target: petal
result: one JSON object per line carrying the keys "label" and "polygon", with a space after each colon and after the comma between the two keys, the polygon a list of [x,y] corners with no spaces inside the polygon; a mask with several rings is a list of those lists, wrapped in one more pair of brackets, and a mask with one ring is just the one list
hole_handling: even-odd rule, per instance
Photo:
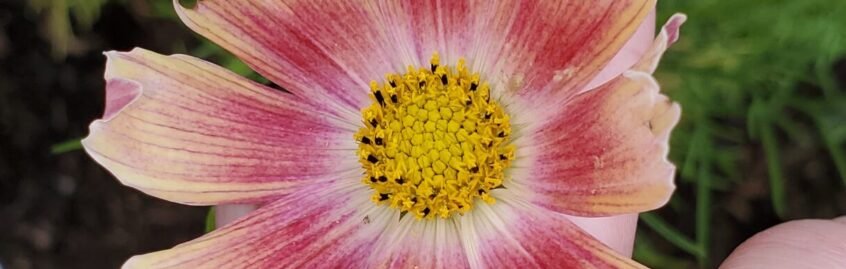
{"label": "petal", "polygon": [[755,235],[737,247],[720,267],[727,269],[762,268],[843,268],[846,263],[846,222],[835,220],[808,219],[787,222],[768,229]]}
{"label": "petal", "polygon": [[316,114],[313,108],[299,102],[295,96],[264,87],[204,61],[186,56],[163,56],[140,48],[128,53],[107,52],[106,78],[107,103],[104,118],[91,123],[90,135],[82,142],[88,154],[112,173],[124,184],[161,198],[180,203],[193,204],[243,203],[256,202],[285,194],[305,184],[336,179],[341,172],[354,173],[358,167],[355,156],[352,125],[324,115]]}
{"label": "petal", "polygon": [[687,19],[686,15],[678,13],[672,16],[662,28],[662,30],[653,42],[652,46],[643,56],[643,58],[631,69],[649,73],[653,73],[656,69],[663,53],[673,44],[678,40],[680,28]]}
{"label": "petal", "polygon": [[476,61],[481,63],[479,68],[501,86],[507,94],[514,94],[530,100],[536,106],[544,106],[577,93],[604,67],[637,30],[641,23],[654,8],[655,0],[627,0],[620,1],[512,1],[499,6],[495,17],[484,22],[488,27],[485,31],[490,33],[480,46]]}
{"label": "petal", "polygon": [[368,5],[357,1],[322,1],[318,4],[312,1],[283,1],[271,0],[251,1],[209,0],[199,1],[194,8],[184,8],[174,0],[178,15],[187,26],[230,51],[264,76],[310,102],[331,106],[327,110],[354,121],[359,118],[359,109],[368,104],[369,82],[373,80],[381,80],[386,73],[405,69],[397,60],[402,55],[394,50],[394,43],[386,42],[380,25],[373,19],[375,11]]}
{"label": "petal", "polygon": [[632,36],[610,61],[586,86],[582,88],[582,92],[593,89],[607,82],[628,70],[643,58],[644,54],[648,52],[655,38],[655,23],[656,11],[653,9]]}
{"label": "petal", "polygon": [[569,102],[564,110],[537,128],[525,130],[523,136],[514,141],[518,151],[517,158],[511,170],[512,183],[505,186],[529,198],[532,202],[549,209],[567,214],[581,216],[603,216],[640,212],[656,208],[666,203],[674,189],[673,179],[675,167],[667,160],[669,133],[678,121],[680,113],[680,107],[660,94],[658,85],[649,74],[635,71],[630,71],[599,88],[579,95]]}
{"label": "petal", "polygon": [[567,216],[568,219],[591,236],[609,247],[621,255],[628,257],[632,257],[639,214],[624,214],[604,217],[585,217]]}
{"label": "petal", "polygon": [[277,201],[271,202],[249,215],[204,236],[170,249],[133,257],[125,264],[123,268],[276,268],[280,267],[295,268],[363,268],[381,231],[398,215],[386,207],[376,207],[369,199],[369,189],[356,182],[352,185],[340,187],[317,184],[302,189]]}
{"label": "petal", "polygon": [[492,192],[498,201],[492,205],[481,203],[471,212],[460,219],[460,228],[467,252],[474,267],[507,268],[646,268],[631,260],[622,256],[596,240],[573,224],[564,216],[524,202],[508,190],[499,189]]}
{"label": "petal", "polygon": [[463,234],[459,233],[456,219],[419,220],[410,216],[405,216],[394,225],[390,225],[379,239],[378,246],[370,258],[370,265],[365,268],[469,268],[468,260],[463,248],[461,238]]}

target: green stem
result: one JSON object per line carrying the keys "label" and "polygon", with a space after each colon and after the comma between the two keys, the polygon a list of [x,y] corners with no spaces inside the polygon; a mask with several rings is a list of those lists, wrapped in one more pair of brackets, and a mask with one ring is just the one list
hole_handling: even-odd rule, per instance
{"label": "green stem", "polygon": [[681,249],[698,258],[703,257],[705,252],[695,243],[680,232],[669,225],[662,219],[654,213],[644,213],[640,215],[640,220],[644,222],[650,228],[669,242]]}
{"label": "green stem", "polygon": [[[701,157],[698,169],[697,183],[696,210],[695,217],[696,241],[701,253],[697,258],[700,268],[707,268],[708,263],[707,259],[708,255],[710,227],[711,184],[710,171],[710,159]],[[704,127],[699,129],[698,135],[702,136],[702,141],[703,145],[699,148],[705,151],[710,150],[711,144],[707,137],[707,131]],[[709,152],[701,152],[702,156],[708,156]]]}
{"label": "green stem", "polygon": [[762,145],[767,161],[770,185],[772,203],[776,213],[781,219],[785,218],[786,202],[784,187],[784,181],[781,169],[781,163],[779,155],[778,142],[776,141],[775,132],[771,124],[762,124],[761,135]]}

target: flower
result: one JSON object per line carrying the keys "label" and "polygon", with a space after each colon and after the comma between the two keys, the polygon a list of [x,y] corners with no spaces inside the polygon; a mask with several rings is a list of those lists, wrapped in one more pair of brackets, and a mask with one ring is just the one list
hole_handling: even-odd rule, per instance
{"label": "flower", "polygon": [[87,152],[124,184],[160,198],[189,205],[263,204],[257,211],[200,238],[163,251],[132,257],[124,268],[195,267],[221,268],[244,267],[424,267],[642,267],[584,232],[570,220],[576,217],[598,217],[641,212],[662,206],[673,192],[674,167],[667,159],[669,132],[679,119],[679,107],[663,96],[651,75],[666,47],[676,40],[684,15],[674,16],[640,60],[606,81],[592,81],[654,7],[654,1],[369,1],[240,1],[204,0],[187,9],[174,2],[180,18],[194,30],[226,48],[289,93],[270,89],[199,59],[181,55],[165,56],[141,49],[106,53],[107,101],[103,119],[95,121],[83,144]]}

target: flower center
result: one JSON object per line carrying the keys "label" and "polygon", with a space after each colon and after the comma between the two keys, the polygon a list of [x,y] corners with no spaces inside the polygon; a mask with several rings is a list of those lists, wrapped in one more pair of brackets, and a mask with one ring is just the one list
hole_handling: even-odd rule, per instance
{"label": "flower center", "polygon": [[439,57],[436,52],[432,58],[430,68],[415,68],[410,66],[405,74],[386,74],[386,83],[371,82],[371,96],[374,103],[362,111],[364,126],[354,135],[359,144],[358,154],[363,167],[366,171],[363,182],[375,190],[372,199],[375,203],[398,209],[403,216],[410,212],[419,219],[439,217],[447,219],[456,213],[463,214],[471,210],[477,198],[489,203],[495,202],[489,191],[502,187],[505,170],[514,158],[514,147],[510,144],[511,127],[509,117],[497,101],[491,99],[489,84],[480,81],[479,73],[470,73],[461,58],[455,68],[439,65]]}

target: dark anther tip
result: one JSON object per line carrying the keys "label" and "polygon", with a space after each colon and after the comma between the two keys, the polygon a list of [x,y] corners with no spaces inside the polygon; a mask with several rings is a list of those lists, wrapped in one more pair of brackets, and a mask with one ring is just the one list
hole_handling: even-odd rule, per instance
{"label": "dark anther tip", "polygon": [[375,97],[380,105],[384,106],[384,98],[381,92],[382,91],[376,91],[374,94]]}
{"label": "dark anther tip", "polygon": [[371,142],[371,140],[367,137],[362,137],[361,140],[362,143],[365,144],[370,144]]}
{"label": "dark anther tip", "polygon": [[383,140],[381,137],[376,137],[375,140],[375,144],[378,145],[382,145],[384,141]]}
{"label": "dark anther tip", "polygon": [[478,87],[478,84],[474,82],[472,84],[471,82],[470,91],[476,91]]}
{"label": "dark anther tip", "polygon": [[367,160],[372,163],[374,163],[374,164],[378,162],[378,159],[374,156],[371,154],[372,155],[368,155]]}
{"label": "dark anther tip", "polygon": [[443,85],[447,85],[448,81],[448,79],[446,75],[442,75],[441,77],[441,81]]}
{"label": "dark anther tip", "polygon": [[381,182],[387,182],[387,180],[388,180],[386,176],[382,175],[384,176],[381,176],[377,179]]}

